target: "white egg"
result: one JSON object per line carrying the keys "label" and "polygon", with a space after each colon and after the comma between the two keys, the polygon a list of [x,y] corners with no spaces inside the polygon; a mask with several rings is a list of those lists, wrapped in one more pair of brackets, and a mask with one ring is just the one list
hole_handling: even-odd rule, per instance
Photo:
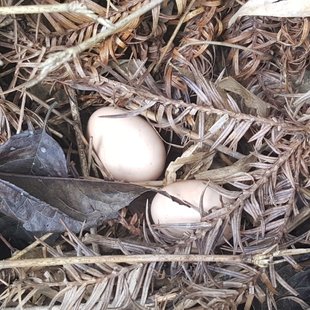
{"label": "white egg", "polygon": [[[210,187],[207,187],[207,182],[196,180],[188,180],[170,184],[162,189],[170,195],[188,203],[193,206],[193,208],[179,203],[159,193],[156,194],[151,205],[151,215],[155,224],[168,224],[191,223],[197,223],[201,222],[201,215],[199,211],[200,202],[203,194],[202,205],[204,211],[208,211],[213,208],[219,208],[223,206],[221,201],[225,202],[229,201],[223,197]],[[163,233],[166,231],[173,236],[180,237],[188,230],[185,228],[171,228],[167,229],[160,229]],[[230,240],[231,234],[231,229],[225,229],[225,237]]]}
{"label": "white egg", "polygon": [[94,112],[91,116],[88,122],[88,137],[92,137],[93,148],[101,161],[105,167],[115,179],[126,181],[141,181],[156,180],[162,173],[166,159],[166,154],[164,145],[160,137],[149,123],[139,116],[109,117],[101,117],[99,116],[119,115],[127,112],[119,108],[107,107],[103,107]]}

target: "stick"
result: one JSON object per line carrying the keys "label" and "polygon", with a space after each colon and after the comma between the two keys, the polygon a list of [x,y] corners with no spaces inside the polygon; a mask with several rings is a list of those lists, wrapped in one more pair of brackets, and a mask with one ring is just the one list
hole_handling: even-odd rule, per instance
{"label": "stick", "polygon": [[0,261],[0,269],[13,268],[23,268],[55,266],[77,264],[100,264],[104,263],[108,264],[115,263],[120,263],[135,264],[140,263],[163,262],[208,262],[241,263],[248,261],[241,256],[237,255],[195,255],[187,254],[183,255],[157,254],[159,255],[151,254],[147,255],[111,255],[101,256],[65,257],[41,258],[17,260],[10,260]]}
{"label": "stick", "polygon": [[7,15],[30,14],[53,13],[67,12],[82,13],[88,10],[85,5],[81,4],[76,1],[69,3],[60,4],[56,4],[34,5],[12,6],[8,6],[0,7],[0,15]]}

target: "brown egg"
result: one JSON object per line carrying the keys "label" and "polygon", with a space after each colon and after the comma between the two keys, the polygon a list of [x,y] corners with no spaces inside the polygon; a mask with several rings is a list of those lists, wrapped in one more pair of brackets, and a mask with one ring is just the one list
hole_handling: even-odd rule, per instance
{"label": "brown egg", "polygon": [[101,117],[99,116],[120,115],[127,112],[119,108],[107,107],[103,107],[92,114],[88,122],[88,136],[93,138],[93,147],[101,161],[114,178],[118,180],[129,181],[141,181],[156,180],[162,173],[165,165],[166,157],[165,147],[160,137],[150,124],[148,124],[141,116],[107,117]]}

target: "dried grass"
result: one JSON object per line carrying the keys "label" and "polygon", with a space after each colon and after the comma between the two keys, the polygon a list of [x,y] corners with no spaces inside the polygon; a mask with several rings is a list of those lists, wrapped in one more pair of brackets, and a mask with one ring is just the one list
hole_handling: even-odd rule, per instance
{"label": "dried grass", "polygon": [[[156,187],[182,179],[201,179],[211,181],[211,186],[233,201],[223,208],[205,215],[203,223],[187,225],[192,230],[181,239],[165,235],[150,220],[147,214],[122,210],[119,219],[105,223],[97,230],[77,236],[68,231],[57,245],[51,247],[41,239],[14,258],[0,263],[3,291],[0,297],[3,310],[27,305],[32,309],[97,309],[114,308],[137,309],[235,309],[241,304],[249,310],[255,299],[266,303],[269,309],[274,307],[279,286],[284,287],[296,301],[307,307],[296,295],[296,291],[277,273],[277,266],[285,260],[296,269],[301,268],[297,260],[308,252],[309,232],[298,234],[294,231],[309,219],[310,182],[309,178],[310,152],[309,93],[301,94],[309,70],[310,49],[309,18],[244,17],[229,28],[227,23],[240,7],[240,1],[187,1],[163,2],[160,10],[154,1],[107,1],[104,7],[90,0],[68,6],[52,0],[29,1],[40,14],[26,14],[22,6],[15,6],[15,15],[0,15],[0,60],[2,68],[0,75],[0,142],[4,142],[14,133],[21,131],[23,125],[43,127],[46,112],[50,110],[52,115],[47,124],[49,129],[63,139],[72,140],[71,130],[76,134],[72,145],[77,150],[80,175],[109,177],[84,137],[85,119],[96,107],[113,104],[126,108],[130,114],[141,114],[167,137],[167,144],[183,153],[169,164],[164,179],[143,184]],[[227,225],[231,225],[233,238],[218,246]],[[16,3],[10,0],[0,0],[2,8]],[[55,4],[54,11],[42,4]]]}

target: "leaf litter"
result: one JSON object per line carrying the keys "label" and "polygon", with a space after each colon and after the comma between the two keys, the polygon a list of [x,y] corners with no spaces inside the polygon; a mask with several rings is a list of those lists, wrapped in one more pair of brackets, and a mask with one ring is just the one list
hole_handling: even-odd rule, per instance
{"label": "leaf litter", "polygon": [[[41,239],[24,249],[22,261],[17,253],[0,265],[4,290],[0,298],[3,308],[30,306],[104,309],[111,307],[154,309],[230,309],[260,307],[267,309],[294,304],[307,309],[309,302],[305,292],[285,275],[284,268],[290,268],[302,278],[302,268],[307,272],[309,236],[309,116],[307,78],[309,74],[309,22],[306,1],[300,1],[301,13],[286,10],[294,3],[288,0],[210,1],[107,1],[105,5],[91,0],[61,4],[54,0],[30,1],[32,8],[13,1],[1,0],[0,14],[1,82],[0,116],[1,168],[2,205],[29,228],[46,230],[47,223],[66,230],[60,239],[51,244]],[[84,135],[85,123],[93,109],[108,105],[116,105],[127,109],[129,115],[141,114],[159,131],[167,145],[171,159],[164,179],[137,185],[119,183],[111,180]],[[152,223],[148,213],[149,195],[145,188],[160,189],[164,184],[184,179],[203,179],[215,189],[233,199],[233,203],[206,215],[201,223],[189,224],[190,230],[180,239],[165,235]],[[59,145],[38,132],[51,105],[51,116],[46,124],[50,132],[58,137]],[[27,136],[18,153],[3,151],[23,134]],[[218,240],[228,224],[232,227],[233,238],[218,246]],[[26,132],[19,133],[23,124],[36,128],[32,137]],[[50,152],[37,153],[41,141]],[[61,154],[60,164],[50,154]],[[41,212],[32,212],[36,203]],[[36,89],[37,84],[45,88],[44,92]],[[130,207],[124,208],[135,198]],[[24,210],[22,203],[30,207]]]}
{"label": "leaf litter", "polygon": [[[62,232],[66,229],[59,220],[57,224],[51,225],[50,220],[57,214],[62,215],[64,224],[68,225],[70,223],[70,229],[75,232],[79,232],[82,227],[87,228],[98,225],[101,221],[116,218],[119,210],[127,206],[136,198],[148,190],[144,187],[132,184],[128,184],[98,180],[85,180],[65,178],[49,177],[41,177],[25,175],[5,174],[0,172],[0,177],[4,184],[8,186],[7,182],[11,183],[11,188],[4,194],[5,200],[1,206],[7,205],[9,201],[14,201],[14,205],[20,213],[25,207],[30,214],[34,214],[38,217],[42,214],[42,219],[37,224],[35,219],[24,217],[23,221],[27,220],[33,223],[30,230],[30,224],[27,224],[28,230],[46,232],[51,232],[55,231]],[[27,194],[28,197],[18,202],[13,197],[22,192],[22,196]],[[24,206],[25,201],[29,202],[28,207]],[[69,218],[74,222],[76,226],[71,222],[67,222]],[[37,211],[40,206],[40,212]],[[44,229],[44,225],[48,226]]]}
{"label": "leaf litter", "polygon": [[51,136],[47,134],[45,130],[36,130],[33,132],[29,131],[25,131],[19,134],[13,136],[5,143],[0,146],[0,171],[18,174],[24,174],[42,176],[51,176],[66,177],[68,174],[65,156],[61,147]]}

